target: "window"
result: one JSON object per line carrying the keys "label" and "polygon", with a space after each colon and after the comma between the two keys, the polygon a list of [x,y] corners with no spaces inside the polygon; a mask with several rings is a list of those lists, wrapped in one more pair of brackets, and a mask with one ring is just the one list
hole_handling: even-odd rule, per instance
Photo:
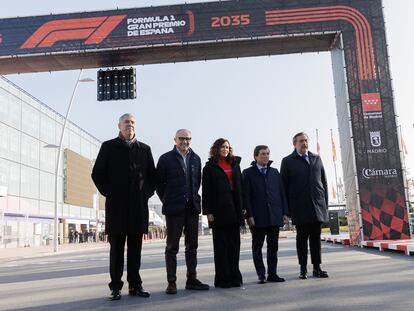
{"label": "window", "polygon": [[38,200],[22,198],[20,200],[20,213],[24,214],[25,215],[38,215],[39,213],[39,202]]}
{"label": "window", "polygon": [[3,88],[0,88],[0,121],[1,121],[15,128],[20,129],[21,119],[21,100],[9,93],[10,92]]}
{"label": "window", "polygon": [[43,146],[41,146],[40,151],[40,169],[54,174],[56,165],[57,149],[55,148],[46,148]]}
{"label": "window", "polygon": [[9,107],[9,113],[8,117],[9,119],[8,124],[9,124],[13,127],[19,130],[21,129],[21,109],[22,101],[16,97],[14,96],[10,96]]}
{"label": "window", "polygon": [[35,168],[39,168],[39,141],[35,139],[24,134],[22,134],[22,142],[21,151],[22,149],[21,156],[22,156],[21,160],[22,164],[25,164]]}
{"label": "window", "polygon": [[12,128],[9,128],[9,158],[14,161],[19,162],[20,162],[20,133],[19,131]]}
{"label": "window", "polygon": [[95,216],[96,210],[90,208],[84,207],[80,207],[81,217],[81,218],[94,219],[97,217]]}
{"label": "window", "polygon": [[12,213],[19,213],[20,209],[20,199],[19,197],[11,196],[9,195],[7,199],[7,212]]}
{"label": "window", "polygon": [[41,140],[47,144],[56,144],[55,133],[55,122],[51,118],[44,114],[41,114],[40,119],[40,140]]}
{"label": "window", "polygon": [[46,201],[54,201],[54,194],[55,184],[54,174],[47,173],[43,172],[40,172],[40,199]]}
{"label": "window", "polygon": [[9,98],[9,94],[5,89],[1,88],[0,89],[0,121],[7,123],[8,119],[9,119],[8,115]]}
{"label": "window", "polygon": [[22,165],[21,170],[21,196],[29,198],[38,199],[39,195],[39,171],[35,169]]}
{"label": "window", "polygon": [[14,195],[18,196],[19,194],[20,182],[20,164],[15,163],[4,159],[0,159],[0,184],[8,187],[8,194],[10,195]]}
{"label": "window", "polygon": [[81,139],[81,155],[89,159],[91,159],[91,144],[86,139],[82,138]]}
{"label": "window", "polygon": [[40,118],[40,112],[25,103],[23,103],[22,108],[22,131],[36,138],[39,138]]}
{"label": "window", "polygon": [[1,123],[0,124],[0,157],[7,158],[9,158],[9,148],[8,144],[9,140],[8,137],[9,127]]}
{"label": "window", "polygon": [[9,189],[8,187],[9,194],[18,195],[19,195],[20,191],[20,179],[21,181],[20,173],[20,169],[21,165],[16,163],[10,162],[9,163]]}
{"label": "window", "polygon": [[51,202],[40,201],[39,207],[39,211],[40,215],[45,216],[54,216],[54,204],[55,203]]}
{"label": "window", "polygon": [[80,136],[75,132],[71,130],[67,131],[70,133],[69,144],[69,149],[79,154],[80,154],[81,150],[81,143]]}

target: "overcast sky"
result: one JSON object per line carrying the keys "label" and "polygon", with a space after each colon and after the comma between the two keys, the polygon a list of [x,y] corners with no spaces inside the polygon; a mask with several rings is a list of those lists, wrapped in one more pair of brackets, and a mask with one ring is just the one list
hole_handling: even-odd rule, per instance
{"label": "overcast sky", "polygon": [[[237,155],[243,156],[242,166],[246,167],[251,163],[253,147],[258,144],[268,144],[270,148],[275,167],[279,168],[281,159],[292,151],[291,137],[298,131],[307,131],[311,139],[310,149],[316,151],[315,131],[319,128],[322,159],[328,173],[330,189],[334,183],[334,173],[329,130],[333,129],[338,151],[338,176],[342,175],[341,171],[339,145],[330,52],[279,56],[142,66],[137,66],[138,96],[136,100],[130,101],[96,102],[96,85],[92,83],[80,85],[70,118],[75,123],[102,141],[117,136],[117,121],[120,115],[126,112],[133,112],[137,117],[137,137],[152,147],[155,160],[163,153],[172,148],[175,130],[179,128],[190,128],[193,134],[193,148],[202,157],[203,161],[207,160],[209,147],[216,138],[224,137],[229,139]],[[414,71],[412,32],[414,28],[410,21],[414,6],[413,0],[383,0],[396,106],[396,110],[408,150],[407,167],[414,171],[414,138],[412,98],[413,82],[412,75]],[[85,11],[89,11],[184,3],[180,0],[136,1],[120,1],[85,0],[58,1],[42,0],[28,5],[28,1],[15,0],[2,3],[0,17],[11,17]],[[60,113],[64,115],[79,71],[67,71],[50,73],[11,75],[6,77]],[[96,78],[96,70],[84,70],[83,77]],[[203,1],[185,1],[188,3]]]}

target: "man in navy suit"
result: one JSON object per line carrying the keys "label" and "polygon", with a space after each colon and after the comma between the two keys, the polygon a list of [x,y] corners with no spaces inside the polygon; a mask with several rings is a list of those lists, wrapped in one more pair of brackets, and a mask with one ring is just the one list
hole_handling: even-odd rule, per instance
{"label": "man in navy suit", "polygon": [[[259,279],[259,284],[263,284],[267,282],[283,282],[286,280],[277,275],[277,258],[279,230],[288,220],[288,209],[282,182],[280,176],[279,171],[271,166],[269,146],[263,145],[255,146],[254,153],[254,159],[256,160],[251,163],[251,167],[243,170],[243,190],[245,210],[247,211],[246,217],[252,234],[252,249],[254,265]],[[262,255],[262,248],[266,237],[267,247],[267,280],[265,276],[265,268]]]}
{"label": "man in navy suit", "polygon": [[294,151],[288,156],[283,159],[281,165],[281,174],[288,203],[289,213],[292,218],[292,222],[296,227],[297,232],[296,241],[297,254],[300,266],[300,273],[299,278],[303,279],[307,279],[307,268],[308,242],[309,243],[314,277],[323,278],[329,277],[327,272],[322,270],[320,266],[321,262],[321,244],[320,240],[321,230],[321,224],[328,221],[328,215],[327,211],[328,201],[328,195],[327,182],[324,168],[320,157],[308,151],[308,136],[305,132],[300,132],[293,137]]}

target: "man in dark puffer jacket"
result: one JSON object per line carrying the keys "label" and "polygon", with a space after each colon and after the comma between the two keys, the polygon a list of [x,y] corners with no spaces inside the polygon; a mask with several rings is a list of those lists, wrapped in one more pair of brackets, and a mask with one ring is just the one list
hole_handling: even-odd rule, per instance
{"label": "man in dark puffer jacket", "polygon": [[191,132],[185,129],[181,129],[176,132],[174,149],[160,156],[157,166],[157,174],[158,178],[157,187],[157,193],[163,205],[162,211],[166,218],[167,236],[165,255],[168,285],[166,292],[168,294],[177,294],[176,279],[176,273],[177,261],[176,256],[178,252],[180,238],[184,228],[185,238],[185,254],[187,269],[187,276],[186,289],[199,290],[208,290],[209,286],[200,282],[197,278],[196,271],[197,261],[198,233],[199,215],[201,210],[199,190],[201,181],[201,161],[199,156],[190,148],[191,138]]}

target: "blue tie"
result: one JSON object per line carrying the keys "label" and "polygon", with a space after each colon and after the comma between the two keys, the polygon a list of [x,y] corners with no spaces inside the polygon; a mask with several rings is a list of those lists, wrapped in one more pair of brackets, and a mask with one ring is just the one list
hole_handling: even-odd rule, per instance
{"label": "blue tie", "polygon": [[266,168],[264,167],[263,166],[260,170],[263,176],[266,176]]}
{"label": "blue tie", "polygon": [[308,155],[306,153],[302,155],[302,158],[309,164],[310,164]]}

